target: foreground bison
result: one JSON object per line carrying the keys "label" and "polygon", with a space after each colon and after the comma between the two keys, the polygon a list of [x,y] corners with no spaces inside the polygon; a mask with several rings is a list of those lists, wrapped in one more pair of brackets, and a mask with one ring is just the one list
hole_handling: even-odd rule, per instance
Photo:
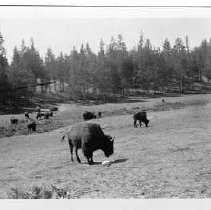
{"label": "foreground bison", "polygon": [[139,112],[133,115],[134,123],[134,127],[138,127],[137,126],[136,122],[139,121],[139,124],[141,128],[141,122],[144,122],[146,127],[148,127],[149,121],[147,118],[147,115],[145,111],[143,112]]}
{"label": "foreground bison", "polygon": [[68,133],[62,137],[62,142],[67,134],[70,149],[71,156],[71,160],[74,161],[73,158],[73,149],[74,149],[77,159],[77,160],[80,164],[81,160],[80,160],[77,152],[80,147],[82,149],[83,153],[87,160],[90,166],[93,162],[93,152],[99,149],[101,149],[104,153],[106,157],[108,157],[113,154],[113,143],[114,141],[111,136],[107,135],[104,134],[99,124],[93,123],[82,123],[75,125],[70,129]]}
{"label": "foreground bison", "polygon": [[96,119],[96,115],[92,112],[89,112],[87,111],[83,113],[83,117],[84,121],[94,119]]}

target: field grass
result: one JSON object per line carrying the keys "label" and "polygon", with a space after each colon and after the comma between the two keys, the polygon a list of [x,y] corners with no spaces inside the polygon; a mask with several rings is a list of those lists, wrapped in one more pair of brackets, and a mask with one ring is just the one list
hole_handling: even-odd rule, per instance
{"label": "field grass", "polygon": [[[64,104],[61,107],[61,112],[57,114],[65,121],[70,124],[74,123],[81,120],[80,116],[84,110],[97,111],[103,111],[103,118],[92,121],[100,124],[105,132],[115,137],[115,153],[109,159],[115,162],[109,167],[99,164],[106,159],[101,151],[95,151],[94,156],[95,165],[90,166],[87,163],[80,150],[79,153],[83,164],[73,163],[70,160],[70,155],[67,141],[61,143],[60,139],[64,132],[68,130],[69,126],[45,133],[28,135],[14,136],[0,139],[0,198],[41,198],[36,195],[40,193],[46,198],[42,193],[48,192],[46,196],[52,197],[52,185],[60,189],[69,198],[191,198],[211,198],[211,131],[210,127],[211,123],[211,99],[210,95],[196,95],[187,97],[167,98],[165,104],[161,104],[161,99],[148,99],[143,102],[98,105],[88,106],[80,106]],[[150,120],[149,128],[133,128],[131,113],[143,109],[148,110],[148,117]]]}
{"label": "field grass", "polygon": [[[208,102],[205,94],[202,101],[194,98],[194,96],[178,97],[171,97],[167,97],[165,103],[161,103],[161,98],[149,98],[131,97],[126,100],[124,100],[120,103],[110,103],[98,105],[86,105],[76,104],[72,102],[64,104],[58,104],[60,112],[54,112],[54,117],[47,120],[36,120],[36,114],[37,113],[30,113],[30,118],[34,119],[37,123],[37,133],[42,133],[47,132],[79,122],[84,120],[82,118],[83,111],[91,111],[96,113],[101,111],[103,117],[107,117],[121,115],[126,115],[135,113],[139,111],[145,111],[150,112],[171,110],[180,109],[186,107],[190,105],[194,105],[204,104]],[[21,135],[28,135],[32,133],[27,129],[28,122],[25,120],[24,113],[20,114],[8,115],[0,115],[0,138]],[[11,125],[10,120],[12,116],[18,119],[19,123],[16,125]],[[43,107],[48,107],[52,105],[47,104]]]}

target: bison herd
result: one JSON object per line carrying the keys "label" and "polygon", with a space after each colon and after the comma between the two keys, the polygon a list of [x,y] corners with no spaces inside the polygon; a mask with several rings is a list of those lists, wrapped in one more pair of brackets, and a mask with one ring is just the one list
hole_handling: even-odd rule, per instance
{"label": "bison herd", "polygon": [[[106,157],[108,157],[112,155],[114,151],[114,138],[109,135],[103,133],[101,126],[95,123],[86,122],[80,123],[73,126],[71,128],[62,138],[62,142],[67,136],[71,155],[71,161],[74,161],[73,154],[73,150],[77,160],[80,164],[81,161],[78,155],[78,149],[81,149],[89,165],[93,165],[93,152],[99,149],[103,151]],[[150,122],[147,118],[147,114],[144,110],[143,112],[139,112],[133,115],[133,126],[137,128],[137,120],[139,123],[140,128],[143,122],[147,128]],[[49,119],[49,117],[53,117],[53,112],[59,109],[51,109],[45,112],[40,110],[42,109],[39,107],[36,108],[37,113],[36,118],[37,120],[42,118]],[[82,116],[84,121],[87,121],[92,119],[101,118],[103,113],[99,112],[95,114],[96,113],[85,111]],[[29,123],[28,123],[27,127],[29,131],[36,131],[37,124],[35,120],[30,117],[28,112],[25,112],[24,116]],[[12,118],[11,121],[12,124],[18,124],[18,119]]]}
{"label": "bison herd", "polygon": [[51,111],[45,112],[38,112],[36,118],[37,119],[41,119],[43,117],[45,119],[49,119],[49,117],[53,117],[53,111],[49,110]]}
{"label": "bison herd", "polygon": [[[42,111],[39,105],[38,107],[37,105],[36,110],[37,113],[36,116],[37,121],[39,119],[49,119],[49,117],[53,117],[53,113],[54,111],[58,111],[58,108],[57,107],[53,107],[46,111]],[[27,129],[30,131],[36,131],[37,127],[37,123],[35,119],[31,118],[30,117],[29,113],[27,112],[25,112],[24,115],[25,118],[27,123]],[[13,125],[17,124],[22,121],[16,118],[12,117],[10,120],[11,124],[13,124]]]}

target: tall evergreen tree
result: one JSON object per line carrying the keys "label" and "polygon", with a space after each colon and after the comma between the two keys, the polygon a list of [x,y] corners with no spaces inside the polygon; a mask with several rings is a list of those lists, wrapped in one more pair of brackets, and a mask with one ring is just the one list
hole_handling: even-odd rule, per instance
{"label": "tall evergreen tree", "polygon": [[7,72],[8,66],[8,62],[6,56],[6,52],[4,46],[4,40],[2,35],[0,32],[0,103],[6,104],[5,103],[7,102],[8,94],[9,85]]}

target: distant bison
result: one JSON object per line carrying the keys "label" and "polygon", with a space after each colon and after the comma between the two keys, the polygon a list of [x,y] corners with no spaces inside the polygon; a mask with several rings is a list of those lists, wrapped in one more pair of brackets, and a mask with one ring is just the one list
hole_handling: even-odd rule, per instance
{"label": "distant bison", "polygon": [[18,119],[14,118],[12,118],[10,119],[11,123],[12,124],[18,124]]}
{"label": "distant bison", "polygon": [[49,111],[51,112],[48,112],[44,115],[46,116],[53,117],[53,111]]}
{"label": "distant bison", "polygon": [[27,125],[29,126],[27,126],[29,131],[36,131],[36,127],[37,125],[35,121],[32,121],[32,122]]}
{"label": "distant bison", "polygon": [[89,112],[87,111],[83,113],[83,117],[84,121],[94,119],[96,119],[96,115],[92,112]]}
{"label": "distant bison", "polygon": [[101,118],[102,117],[102,113],[100,112],[98,112],[98,117]]}
{"label": "distant bison", "polygon": [[26,113],[24,114],[26,119],[29,119],[29,113],[28,112],[24,112]]}
{"label": "distant bison", "polygon": [[42,118],[46,119],[49,119],[49,117],[53,117],[53,111],[49,111],[51,112],[38,112],[36,118],[37,119],[44,117]]}
{"label": "distant bison", "polygon": [[137,126],[136,122],[139,121],[139,124],[141,128],[141,122],[144,122],[146,127],[148,127],[149,121],[147,118],[147,114],[144,110],[144,112],[139,112],[133,115],[134,125],[134,127],[138,127]]}
{"label": "distant bison", "polygon": [[74,149],[77,160],[80,164],[81,161],[77,153],[78,149],[81,148],[83,152],[83,153],[87,160],[90,166],[93,162],[93,152],[99,149],[101,149],[104,153],[106,157],[108,157],[113,154],[114,149],[113,146],[114,139],[110,136],[104,134],[99,124],[93,123],[82,123],[75,125],[70,129],[68,133],[62,137],[63,141],[65,137],[67,134],[70,149],[71,156],[71,160],[74,161],[73,158],[73,149]]}
{"label": "distant bison", "polygon": [[36,107],[36,111],[39,112],[41,112],[41,108],[38,104]]}
{"label": "distant bison", "polygon": [[45,113],[39,112],[38,111],[36,118],[37,119],[41,118],[45,116]]}
{"label": "distant bison", "polygon": [[53,107],[49,109],[51,110],[49,111],[58,111],[58,107]]}

